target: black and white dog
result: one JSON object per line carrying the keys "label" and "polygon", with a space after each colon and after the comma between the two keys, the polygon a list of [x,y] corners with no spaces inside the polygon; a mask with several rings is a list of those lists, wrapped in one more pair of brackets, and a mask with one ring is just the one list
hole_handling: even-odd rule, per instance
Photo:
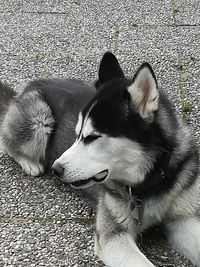
{"label": "black and white dog", "polygon": [[[145,267],[154,265],[142,253],[136,245],[137,236],[151,226],[161,223],[165,227],[167,237],[173,246],[196,266],[200,267],[200,218],[198,214],[200,189],[199,168],[199,153],[188,128],[175,113],[171,104],[163,92],[159,92],[155,75],[150,65],[145,63],[139,68],[132,80],[125,78],[117,60],[111,53],[106,53],[101,62],[99,72],[99,79],[96,84],[97,92],[77,81],[67,80],[41,80],[30,83],[20,95],[14,97],[14,92],[2,85],[0,90],[1,118],[1,140],[5,150],[22,166],[23,170],[29,174],[36,175],[43,173],[45,167],[51,166],[55,174],[75,188],[87,188],[91,186],[97,186],[101,189],[98,198],[98,205],[95,244],[95,251],[105,264],[112,267]],[[76,134],[74,130],[77,117]]]}

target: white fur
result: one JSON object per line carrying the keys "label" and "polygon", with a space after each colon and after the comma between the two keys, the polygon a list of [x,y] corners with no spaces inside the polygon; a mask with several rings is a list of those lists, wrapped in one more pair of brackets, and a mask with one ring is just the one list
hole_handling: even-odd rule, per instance
{"label": "white fur", "polygon": [[134,267],[152,267],[154,266],[141,252],[138,248],[134,240],[130,234],[126,233],[127,234],[122,234],[118,236],[116,236],[108,241],[103,240],[96,238],[95,241],[95,252],[103,261],[107,266],[112,267]]}
{"label": "white fur", "polygon": [[78,119],[75,130],[77,136],[78,136],[81,130],[82,123],[83,117],[82,118],[82,114],[80,111],[78,118]]}
{"label": "white fur", "polygon": [[[128,92],[130,93],[132,100],[137,107],[140,114],[145,118],[149,116],[152,112],[158,109],[158,100],[159,96],[156,83],[150,71],[147,67],[142,68],[136,77],[132,85],[128,87]],[[146,103],[143,102],[144,95],[147,95],[147,99]]]}
{"label": "white fur", "polygon": [[96,102],[94,102],[89,109],[87,114],[86,114],[83,122],[83,117],[81,112],[79,113],[78,120],[75,130],[77,137],[78,135],[81,136],[82,134],[82,132],[85,125],[88,121],[88,119],[90,112],[92,109],[96,104]]}
{"label": "white fur", "polygon": [[89,117],[86,121],[84,126],[82,132],[83,137],[85,138],[90,135],[99,134],[94,128],[92,124],[92,121]]}
{"label": "white fur", "polygon": [[[145,175],[146,171],[150,169],[152,162],[150,156],[145,154],[140,145],[136,143],[125,138],[111,138],[102,133],[101,137],[90,144],[85,145],[83,141],[79,138],[76,142],[55,161],[55,165],[58,163],[62,165],[66,169],[66,173],[63,179],[67,182],[74,182],[72,181],[87,179],[106,169],[110,172],[106,180],[106,181],[110,179],[125,180],[129,183],[134,184],[143,180]],[[89,134],[95,132],[89,121],[85,125],[83,129],[83,135]],[[123,153],[123,161],[121,156]]]}
{"label": "white fur", "polygon": [[[137,236],[137,232],[135,224],[128,218],[123,224],[117,219],[122,219],[119,209],[123,213],[125,206],[123,203],[117,202],[115,206],[114,198],[110,198],[104,199],[104,198],[99,201],[97,216],[97,223],[96,227],[97,231],[95,237],[95,253],[103,260],[106,265],[112,267],[119,266],[132,267],[130,266],[139,267],[147,267],[154,266],[142,253],[136,245],[135,240]],[[115,218],[118,224],[122,226],[127,232],[115,230],[116,224]],[[128,211],[126,205],[126,212],[125,216],[130,216],[130,210]],[[110,204],[109,201],[113,204],[110,206],[106,204]],[[118,209],[119,213],[117,215],[117,211]],[[118,207],[116,211],[114,209]],[[112,211],[109,209],[111,207]]]}
{"label": "white fur", "polygon": [[177,220],[175,220],[167,224],[168,234],[168,236],[169,240],[173,247],[174,247],[186,257],[190,259],[195,266],[200,267],[200,219],[192,218],[186,218],[188,217]]}
{"label": "white fur", "polygon": [[39,162],[35,162],[25,157],[24,157],[21,156],[17,155],[13,158],[15,158],[16,162],[18,162],[22,168],[25,173],[32,176],[36,176],[40,175],[44,173],[44,169],[43,165]]}
{"label": "white fur", "polygon": [[[43,165],[42,167],[41,159],[45,159],[45,155],[46,147],[49,137],[53,129],[54,121],[50,107],[42,100],[38,96],[38,92],[29,92],[24,95],[18,105],[14,102],[9,105],[8,109],[1,126],[1,139],[3,144],[4,150],[20,164],[22,168],[27,174],[31,174],[33,176],[37,176],[45,171]],[[12,127],[13,123],[17,123],[18,127],[22,126],[21,131],[26,131],[26,127],[27,119],[30,126],[31,133],[28,140],[23,140],[20,136],[13,138],[13,132]],[[24,112],[24,108],[20,109],[20,105],[24,105],[27,101],[27,105],[26,114]]]}
{"label": "white fur", "polygon": [[[73,145],[58,158],[53,165],[60,164],[66,169],[66,173],[64,175],[63,180],[70,183],[79,180],[87,179],[106,169],[110,172],[106,180],[106,181],[110,179],[125,180],[129,183],[134,184],[140,182],[144,179],[145,174],[152,166],[151,155],[146,155],[139,144],[126,138],[113,138],[103,134],[96,140],[90,144],[84,144],[83,138],[85,138],[90,135],[99,134],[94,127],[89,115],[87,115],[83,123],[82,119],[82,115],[79,115],[79,119],[77,124],[76,131],[79,136],[79,139],[75,141]],[[123,160],[121,156],[123,153]],[[89,187],[92,184],[88,184]]]}

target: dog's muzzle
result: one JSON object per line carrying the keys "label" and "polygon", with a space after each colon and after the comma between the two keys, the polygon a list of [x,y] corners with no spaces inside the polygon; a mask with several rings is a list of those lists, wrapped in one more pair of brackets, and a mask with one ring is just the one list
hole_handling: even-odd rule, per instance
{"label": "dog's muzzle", "polygon": [[[77,188],[76,189],[89,187],[95,184],[95,183],[99,183],[104,181],[107,177],[108,175],[108,171],[107,169],[100,172],[93,176],[86,179],[80,179],[72,182],[68,182],[73,188]],[[61,180],[64,181],[64,176],[65,170],[63,166],[61,164],[57,163],[56,164],[54,163],[51,168],[52,173]],[[66,180],[65,182],[67,182]],[[67,173],[66,174],[67,176]]]}
{"label": "dog's muzzle", "polygon": [[74,182],[70,183],[70,185],[74,188],[84,188],[94,185],[95,183],[99,183],[104,181],[108,175],[108,170],[104,170],[91,177],[87,179],[78,180]]}

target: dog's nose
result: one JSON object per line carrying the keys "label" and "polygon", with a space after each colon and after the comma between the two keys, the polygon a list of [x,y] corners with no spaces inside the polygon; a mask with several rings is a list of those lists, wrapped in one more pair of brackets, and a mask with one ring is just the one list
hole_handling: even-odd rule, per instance
{"label": "dog's nose", "polygon": [[51,166],[52,173],[56,175],[56,176],[60,178],[63,177],[64,171],[64,169],[61,164],[57,163],[58,164],[53,164],[52,168]]}

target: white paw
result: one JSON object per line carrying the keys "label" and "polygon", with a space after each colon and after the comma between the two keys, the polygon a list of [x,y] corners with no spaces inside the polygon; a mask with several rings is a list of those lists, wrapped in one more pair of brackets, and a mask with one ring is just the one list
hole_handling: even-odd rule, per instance
{"label": "white paw", "polygon": [[20,159],[19,163],[21,166],[24,172],[26,172],[26,174],[34,176],[38,176],[44,173],[44,168],[42,164],[37,162],[37,163],[24,158],[23,158],[21,159]]}

